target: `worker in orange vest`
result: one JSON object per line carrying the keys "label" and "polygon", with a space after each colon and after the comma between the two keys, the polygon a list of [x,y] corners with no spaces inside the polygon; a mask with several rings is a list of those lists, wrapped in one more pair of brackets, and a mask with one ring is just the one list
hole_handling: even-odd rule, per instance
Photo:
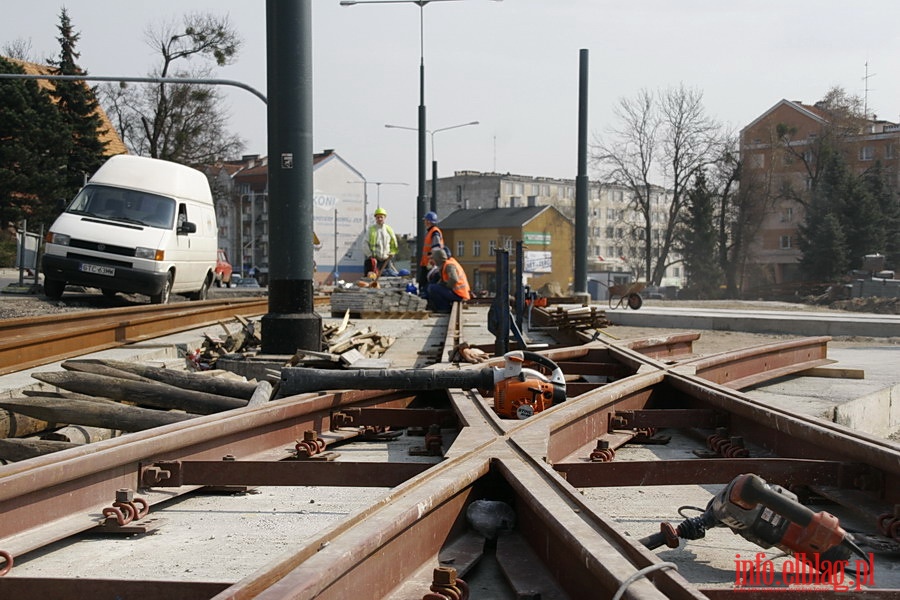
{"label": "worker in orange vest", "polygon": [[448,256],[442,248],[437,248],[432,251],[431,256],[434,263],[440,271],[440,281],[430,284],[427,289],[428,303],[429,309],[438,312],[449,312],[454,302],[465,301],[471,299],[471,292],[466,275],[461,265],[453,258]]}
{"label": "worker in orange vest", "polygon": [[434,249],[443,247],[443,238],[442,231],[437,227],[438,217],[435,212],[430,211],[425,214],[424,219],[426,230],[423,242],[420,263],[417,275],[417,281],[420,290],[426,290],[428,285],[428,275],[430,268],[431,254]]}

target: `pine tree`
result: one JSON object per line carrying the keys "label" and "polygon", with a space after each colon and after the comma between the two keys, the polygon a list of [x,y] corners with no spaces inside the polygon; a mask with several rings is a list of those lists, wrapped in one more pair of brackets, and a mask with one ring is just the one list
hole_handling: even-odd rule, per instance
{"label": "pine tree", "polygon": [[[86,178],[96,171],[105,159],[106,142],[100,139],[105,130],[99,110],[99,105],[94,89],[89,87],[82,81],[56,81],[52,95],[57,101],[57,108],[71,130],[71,143],[68,150],[66,175],[65,179],[66,197],[70,198],[82,187]],[[59,33],[60,53],[57,61],[48,61],[54,68],[52,73],[63,75],[84,75],[88,74],[76,62],[80,55],[75,48],[80,36],[73,28],[67,11],[64,7],[60,12]]]}
{"label": "pine tree", "polygon": [[846,232],[843,223],[847,210],[848,194],[852,193],[852,175],[839,152],[831,152],[827,156],[818,185],[812,194],[809,202],[805,221],[798,229],[798,244],[803,254],[800,262],[807,280],[818,282],[833,282],[846,272],[851,264]]}
{"label": "pine tree", "polygon": [[882,230],[881,245],[874,251],[884,254],[889,268],[900,268],[900,197],[891,184],[889,174],[885,172],[883,165],[879,163],[874,168],[867,171],[863,176],[866,188],[872,195],[877,205],[877,217],[876,221]]}
{"label": "pine tree", "polygon": [[[4,79],[0,81],[0,181],[0,223],[16,222],[24,218],[29,220],[29,227],[42,223],[48,227],[57,213],[56,201],[64,196],[61,174],[65,172],[67,150],[71,140],[68,124],[63,121],[47,93],[42,91],[35,81],[12,80]],[[24,73],[20,66],[0,58],[0,73]]]}
{"label": "pine tree", "polygon": [[690,297],[703,298],[711,298],[716,296],[721,282],[721,271],[717,263],[717,232],[714,221],[715,211],[715,197],[708,188],[705,175],[701,172],[697,177],[692,188],[688,191],[684,224],[678,235],[678,250],[682,256],[686,277],[688,281],[685,291]]}
{"label": "pine tree", "polygon": [[800,228],[799,244],[803,254],[801,260],[801,264],[808,279],[815,282],[829,283],[838,280],[849,268],[848,250],[844,233],[838,215],[826,210],[816,210],[815,204],[805,223]]}

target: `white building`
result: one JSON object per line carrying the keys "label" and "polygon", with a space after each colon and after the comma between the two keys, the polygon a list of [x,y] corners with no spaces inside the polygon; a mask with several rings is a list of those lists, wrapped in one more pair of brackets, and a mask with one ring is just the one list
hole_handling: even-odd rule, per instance
{"label": "white building", "polygon": [[[226,252],[237,273],[246,272],[253,266],[259,270],[264,284],[268,270],[270,250],[268,238],[269,230],[268,159],[249,154],[238,161],[231,161],[205,169],[213,187],[219,226],[219,244]],[[332,150],[326,150],[313,156],[314,210],[314,231],[319,241],[315,255],[317,266],[315,281],[319,283],[333,279],[335,272],[341,277],[346,273],[362,274],[362,259],[358,259],[350,252],[365,230],[367,208],[364,176]]]}

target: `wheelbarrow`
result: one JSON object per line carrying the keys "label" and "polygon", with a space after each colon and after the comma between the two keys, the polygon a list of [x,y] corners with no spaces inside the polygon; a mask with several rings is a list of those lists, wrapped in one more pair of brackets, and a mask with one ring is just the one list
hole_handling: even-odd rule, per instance
{"label": "wheelbarrow", "polygon": [[641,308],[643,300],[640,294],[646,286],[646,282],[634,282],[626,284],[617,284],[608,286],[609,294],[609,305],[611,309],[620,308],[630,308],[634,310]]}

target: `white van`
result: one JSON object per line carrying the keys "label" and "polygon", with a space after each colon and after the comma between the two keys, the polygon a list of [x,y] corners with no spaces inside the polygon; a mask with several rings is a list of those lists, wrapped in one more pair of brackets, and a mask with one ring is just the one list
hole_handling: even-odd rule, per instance
{"label": "white van", "polygon": [[67,283],[98,288],[109,297],[117,292],[146,294],[154,304],[167,303],[172,292],[196,299],[205,299],[214,279],[217,254],[217,226],[212,196],[206,176],[197,170],[177,163],[137,156],[117,155],[107,160],[80,191],[50,228],[42,261],[45,294],[52,299],[61,297]]}

